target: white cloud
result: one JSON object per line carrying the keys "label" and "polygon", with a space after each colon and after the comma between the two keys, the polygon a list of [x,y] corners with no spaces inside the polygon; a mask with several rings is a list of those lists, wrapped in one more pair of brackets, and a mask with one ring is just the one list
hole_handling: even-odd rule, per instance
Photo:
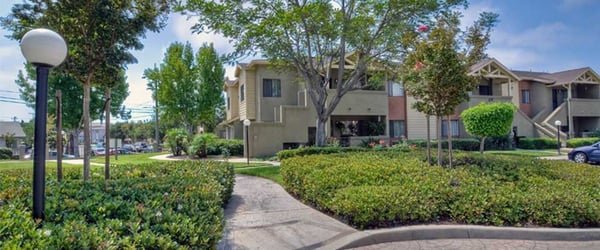
{"label": "white cloud", "polygon": [[233,46],[230,44],[228,39],[224,37],[220,34],[212,33],[206,33],[198,34],[192,33],[191,28],[196,22],[194,18],[188,19],[182,15],[177,15],[173,17],[173,30],[178,40],[183,41],[189,41],[195,49],[199,48],[205,43],[213,43],[214,47],[218,53],[222,54],[229,53],[233,51]]}
{"label": "white cloud", "polygon": [[470,26],[479,18],[479,14],[483,12],[493,12],[499,14],[501,14],[501,10],[498,8],[493,6],[491,2],[489,1],[484,1],[469,5],[467,9],[462,11],[463,16],[461,19],[461,26],[465,27]]}
{"label": "white cloud", "polygon": [[518,48],[498,47],[489,48],[487,52],[490,57],[493,57],[500,61],[503,64],[512,69],[528,69],[531,65],[535,65],[543,60],[543,56],[533,51],[525,49]]}
{"label": "white cloud", "polygon": [[[569,36],[565,34],[569,33],[569,28],[562,23],[558,22],[556,23],[543,24],[536,27],[518,32],[508,32],[504,30],[498,30],[491,35],[494,43],[512,47],[518,47],[525,48],[523,47],[542,49],[547,50],[557,48],[562,44],[569,41]],[[558,37],[557,34],[563,34]]]}

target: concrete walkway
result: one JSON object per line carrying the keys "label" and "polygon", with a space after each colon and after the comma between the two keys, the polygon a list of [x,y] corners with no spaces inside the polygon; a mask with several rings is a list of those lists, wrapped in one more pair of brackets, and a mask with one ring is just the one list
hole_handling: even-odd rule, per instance
{"label": "concrete walkway", "polygon": [[217,248],[226,250],[233,249],[270,249],[276,250],[291,249],[314,249],[358,231],[297,201],[291,196],[279,185],[269,180],[251,176],[237,175],[233,196],[225,210],[226,224],[224,235]]}

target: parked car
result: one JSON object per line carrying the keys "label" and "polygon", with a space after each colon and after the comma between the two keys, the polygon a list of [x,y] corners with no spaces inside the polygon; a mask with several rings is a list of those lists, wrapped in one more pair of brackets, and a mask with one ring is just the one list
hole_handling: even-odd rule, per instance
{"label": "parked car", "polygon": [[579,163],[583,163],[590,162],[600,163],[600,141],[597,142],[589,146],[585,146],[574,148],[572,151],[568,153],[568,156],[569,160]]}
{"label": "parked car", "polygon": [[[51,150],[50,149],[49,154],[50,159],[56,159],[57,157],[57,151],[55,150]],[[63,157],[61,158],[66,159],[74,159],[75,157],[74,155],[70,155],[65,153],[63,153]]]}

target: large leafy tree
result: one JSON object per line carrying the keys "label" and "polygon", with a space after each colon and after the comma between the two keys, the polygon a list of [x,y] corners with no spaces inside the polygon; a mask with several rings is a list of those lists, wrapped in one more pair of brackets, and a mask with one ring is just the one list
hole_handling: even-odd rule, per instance
{"label": "large leafy tree", "polygon": [[161,120],[166,123],[177,124],[186,130],[189,134],[193,134],[194,127],[199,124],[203,125],[208,132],[216,127],[218,110],[224,103],[222,95],[222,87],[224,71],[220,57],[211,45],[204,44],[195,56],[190,43],[183,44],[178,42],[171,44],[164,56],[163,61],[159,67],[149,68],[144,71],[144,76],[148,81],[148,88],[154,92],[153,96],[157,99],[161,109]]}
{"label": "large leafy tree", "polygon": [[76,79],[83,87],[83,101],[84,147],[84,180],[89,179],[90,175],[90,114],[91,89],[93,84],[103,85],[105,81],[98,81],[99,78],[104,80],[105,74],[118,68],[124,68],[127,64],[137,62],[129,50],[143,48],[140,39],[148,31],[158,31],[165,25],[166,15],[169,9],[168,0],[95,0],[83,1],[61,0],[33,0],[13,6],[11,14],[0,20],[3,27],[11,31],[11,38],[18,40],[30,29],[38,27],[47,27],[56,31],[64,37],[69,47],[68,57],[58,69]]}
{"label": "large leafy tree", "polygon": [[[449,116],[455,113],[456,106],[469,99],[468,92],[476,86],[479,77],[469,75],[469,67],[485,57],[484,51],[489,42],[490,32],[497,20],[497,14],[483,12],[474,25],[464,31],[460,30],[459,12],[451,11],[438,16],[431,30],[425,26],[420,26],[415,32],[407,33],[406,41],[412,46],[402,67],[401,72],[407,93],[417,99],[412,108],[414,108],[428,116],[436,116],[438,120],[438,126],[442,124],[439,121],[442,117]],[[438,128],[438,165],[441,165],[441,127]],[[452,163],[451,132],[448,132],[450,166]],[[448,131],[450,131],[450,122],[448,122]]]}
{"label": "large leafy tree", "polygon": [[198,123],[201,115],[200,96],[200,83],[193,50],[189,43],[184,44],[176,42],[171,44],[165,53],[163,60],[159,68],[149,69],[145,70],[145,77],[151,81],[158,81],[157,96],[161,109],[161,119],[169,123],[178,124],[191,134]]}
{"label": "large leafy tree", "polygon": [[[465,0],[425,0],[417,1],[395,0],[311,0],[289,1],[284,0],[262,1],[243,0],[231,1],[189,0],[181,9],[199,19],[193,28],[193,32],[218,32],[231,39],[235,48],[231,56],[233,58],[260,53],[275,65],[295,68],[306,84],[307,91],[317,114],[317,125],[316,142],[318,146],[325,145],[325,126],[330,116],[344,95],[356,88],[370,66],[401,61],[405,47],[403,34],[412,30],[419,23],[433,15],[447,10],[453,6],[466,4]],[[345,56],[353,51],[358,59],[352,67],[345,67]],[[337,82],[335,89],[329,90],[329,82]]]}
{"label": "large leafy tree", "polygon": [[507,135],[510,131],[515,111],[517,110],[516,106],[511,103],[498,102],[496,103],[485,103],[485,102],[461,112],[461,117],[465,125],[465,129],[469,134],[480,137],[480,153],[483,154],[486,137],[498,137]]}
{"label": "large leafy tree", "polygon": [[217,53],[212,44],[208,45],[204,44],[199,50],[197,54],[197,62],[200,82],[200,104],[203,109],[201,113],[200,121],[203,126],[205,131],[212,132],[219,121],[219,111],[223,108],[224,102],[222,85],[224,80],[225,71],[220,57]]}

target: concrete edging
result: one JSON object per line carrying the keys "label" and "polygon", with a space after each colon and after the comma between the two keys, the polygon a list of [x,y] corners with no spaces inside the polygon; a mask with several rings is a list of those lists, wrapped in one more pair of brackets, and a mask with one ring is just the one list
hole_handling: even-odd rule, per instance
{"label": "concrete edging", "polygon": [[555,241],[593,241],[600,240],[600,228],[579,229],[563,228],[531,228],[501,227],[466,225],[419,225],[397,228],[359,231],[332,242],[318,249],[345,249],[366,246],[376,244],[403,241],[425,240],[446,239],[488,239],[511,240]]}

